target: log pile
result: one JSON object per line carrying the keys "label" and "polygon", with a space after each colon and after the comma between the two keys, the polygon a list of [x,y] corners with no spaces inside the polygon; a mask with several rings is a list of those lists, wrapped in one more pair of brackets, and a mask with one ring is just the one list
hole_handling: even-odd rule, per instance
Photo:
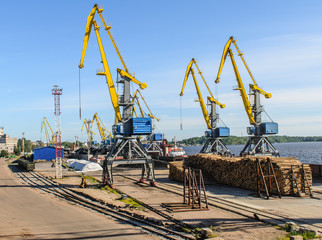
{"label": "log pile", "polygon": [[[267,161],[268,157],[256,157],[252,156],[240,157],[225,157],[217,155],[207,154],[197,154],[195,155],[190,155],[185,164],[186,167],[201,169],[203,173],[211,176],[211,179],[217,181],[215,182],[226,184],[231,186],[253,190],[257,191],[257,159],[259,160],[265,176],[268,175],[268,166]],[[308,189],[304,177],[302,166],[298,159],[291,157],[283,157],[277,158],[273,157],[269,157],[274,169],[281,194],[284,195],[295,195],[300,192],[304,192],[308,193]],[[169,178],[180,181],[183,179],[183,162],[175,162],[170,164],[170,171]],[[309,165],[303,164],[309,186],[312,187],[312,175]],[[276,184],[272,184],[272,192],[277,194]],[[293,169],[294,174],[294,178],[292,177],[291,168]],[[275,181],[272,178],[272,183]],[[306,188],[303,187],[305,183]]]}
{"label": "log pile", "polygon": [[170,162],[169,167],[169,178],[173,180],[180,181],[178,182],[183,182],[183,174],[184,176],[183,167],[183,161],[176,161],[174,162]]}

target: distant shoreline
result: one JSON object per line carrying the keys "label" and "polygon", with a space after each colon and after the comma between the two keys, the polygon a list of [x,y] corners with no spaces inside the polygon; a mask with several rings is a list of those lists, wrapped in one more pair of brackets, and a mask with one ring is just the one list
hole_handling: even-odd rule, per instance
{"label": "distant shoreline", "polygon": [[[268,136],[268,139],[273,143],[278,143],[299,142],[322,142],[322,136],[308,136],[304,137],[298,136]],[[179,144],[183,146],[199,146],[204,144],[206,140],[206,137],[202,136],[203,137],[194,137],[178,141],[178,145]],[[227,145],[239,145],[246,144],[248,140],[248,136],[242,137],[235,136],[231,136],[226,138],[222,138],[223,142]]]}

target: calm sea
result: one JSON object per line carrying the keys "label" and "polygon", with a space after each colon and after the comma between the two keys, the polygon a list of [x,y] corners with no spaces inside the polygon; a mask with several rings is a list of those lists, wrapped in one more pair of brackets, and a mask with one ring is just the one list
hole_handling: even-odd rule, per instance
{"label": "calm sea", "polygon": [[[322,154],[322,142],[297,142],[295,143],[273,143],[274,147],[279,151],[281,157],[295,157],[303,163],[322,164],[321,158]],[[194,154],[198,153],[202,146],[185,146],[184,149],[187,155]],[[237,157],[244,146],[244,145],[227,145],[228,149]]]}

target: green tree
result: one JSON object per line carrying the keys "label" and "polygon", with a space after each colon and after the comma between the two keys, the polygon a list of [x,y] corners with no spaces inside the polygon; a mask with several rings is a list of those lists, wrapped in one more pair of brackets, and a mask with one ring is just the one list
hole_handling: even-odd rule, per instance
{"label": "green tree", "polygon": [[0,154],[1,157],[6,157],[4,158],[8,157],[8,152],[6,150],[2,150]]}
{"label": "green tree", "polygon": [[75,144],[72,142],[62,142],[62,146],[64,146],[64,148],[70,148]]}
{"label": "green tree", "polygon": [[15,146],[14,149],[14,154],[17,156],[19,156],[21,152],[17,146]]}
{"label": "green tree", "polygon": [[31,146],[32,150],[33,152],[35,148],[43,147],[42,146],[40,142],[36,142],[38,143],[34,144]]}
{"label": "green tree", "polygon": [[[31,140],[24,139],[24,152],[31,152],[32,150],[32,144]],[[21,152],[22,150],[22,139],[18,139],[17,144],[17,146]]]}

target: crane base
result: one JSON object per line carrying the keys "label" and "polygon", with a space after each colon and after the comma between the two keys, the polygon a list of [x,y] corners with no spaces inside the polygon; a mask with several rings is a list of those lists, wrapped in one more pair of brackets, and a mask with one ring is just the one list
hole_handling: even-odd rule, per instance
{"label": "crane base", "polygon": [[233,156],[225,145],[220,138],[207,138],[207,139],[204,145],[200,151],[200,153],[213,154],[217,154],[223,156]]}
{"label": "crane base", "polygon": [[250,136],[248,142],[240,153],[240,156],[250,155],[257,156],[272,156],[279,157],[279,153],[271,143],[266,136]]}
{"label": "crane base", "polygon": [[103,167],[102,182],[109,185],[113,184],[113,165],[116,164],[128,165],[133,164],[142,164],[142,170],[141,179],[150,179],[151,181],[155,181],[154,169],[154,165],[152,159],[148,154],[141,142],[139,138],[135,137],[116,137],[111,149],[103,163]]}
{"label": "crane base", "polygon": [[163,151],[159,144],[157,144],[161,141],[151,141],[146,149],[149,155],[156,156],[163,156]]}

